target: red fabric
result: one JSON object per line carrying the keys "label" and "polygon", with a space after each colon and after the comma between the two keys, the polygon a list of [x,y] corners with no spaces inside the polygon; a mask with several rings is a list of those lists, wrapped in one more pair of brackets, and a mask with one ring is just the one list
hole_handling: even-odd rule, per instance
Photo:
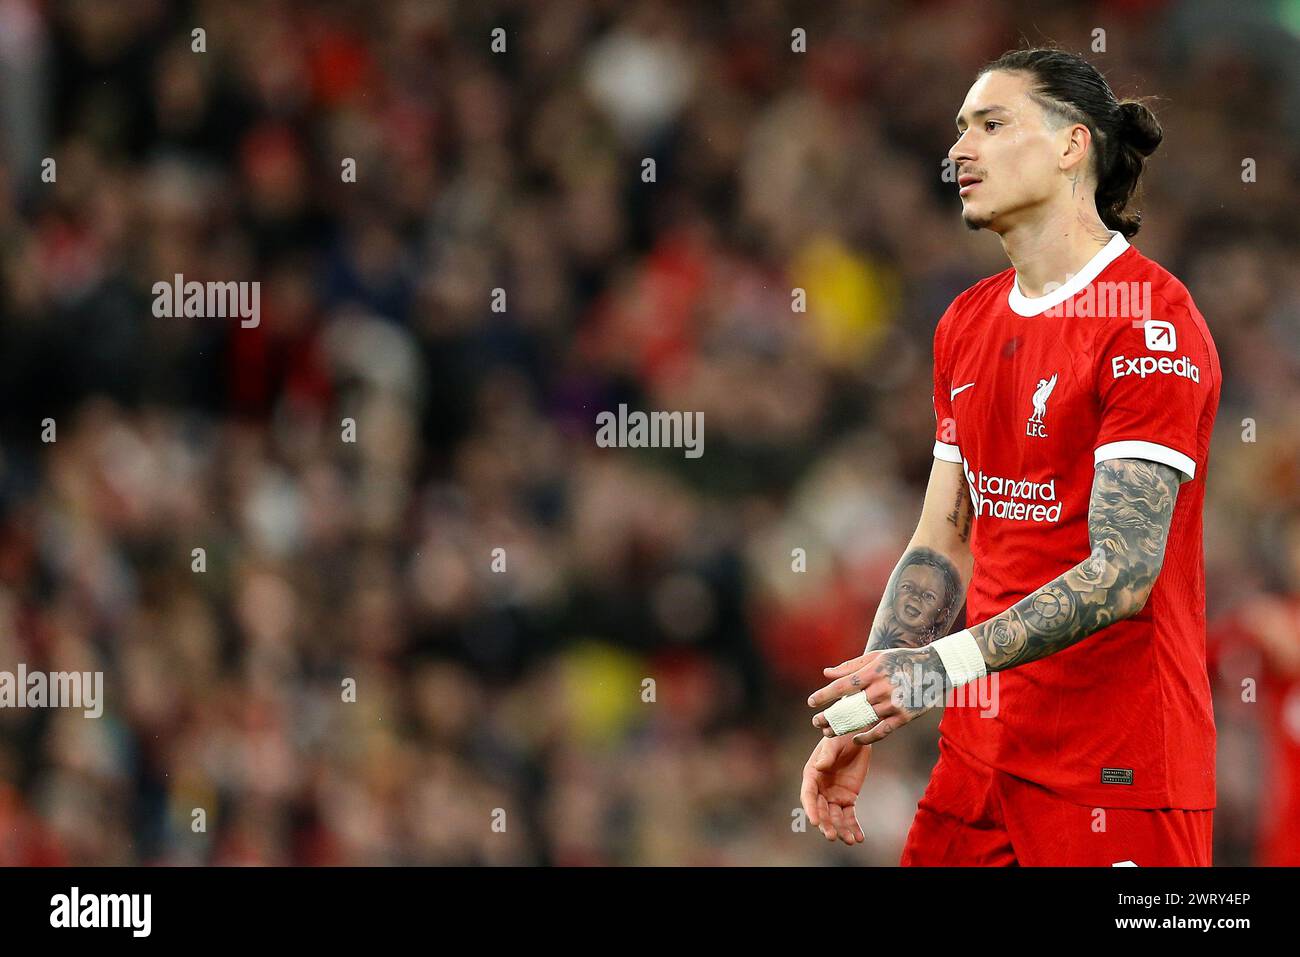
{"label": "red fabric", "polygon": [[[1181,484],[1175,504],[1163,569],[1143,610],[1052,656],[982,679],[996,684],[996,715],[980,717],[980,707],[948,707],[940,728],[952,741],[1002,771],[1040,784],[1074,802],[1107,807],[1204,809],[1215,807],[1215,732],[1205,657],[1205,599],[1202,528],[1206,459],[1221,386],[1219,360],[1207,327],[1181,282],[1130,246],[1100,271],[1090,285],[1149,283],[1149,319],[1165,324],[1155,349],[1137,319],[1084,307],[1104,298],[1086,284],[1058,314],[1019,315],[1009,306],[1014,270],[986,279],[958,297],[941,320],[935,334],[935,403],[938,439],[961,459],[977,512],[971,539],[975,567],[968,595],[968,623],[983,623],[1089,557],[1088,509],[1098,446],[1115,441],[1141,441],[1159,447],[1152,454],[1190,457],[1195,477]],[[1131,783],[1112,783],[1102,769],[1130,772]],[[1156,362],[1145,376],[1131,371],[1130,359]],[[1051,394],[1041,401],[1042,384],[1049,382]]]}
{"label": "red fabric", "polygon": [[909,833],[900,864],[904,866],[1084,866],[1107,867],[1126,861],[1139,866],[1210,866],[1212,862],[1212,814],[1210,810],[1103,808],[1069,802],[1040,786],[989,767],[940,737],[940,756]]}

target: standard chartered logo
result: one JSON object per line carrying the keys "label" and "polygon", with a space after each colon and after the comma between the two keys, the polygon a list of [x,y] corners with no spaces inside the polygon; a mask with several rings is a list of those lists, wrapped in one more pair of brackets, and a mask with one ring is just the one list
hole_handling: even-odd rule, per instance
{"label": "standard chartered logo", "polygon": [[986,474],[979,470],[973,471],[963,456],[963,467],[976,516],[984,515],[1008,520],[1030,522],[1058,522],[1062,511],[1062,503],[1057,500],[1054,477],[1045,482],[1036,482],[1026,478],[1018,479]]}

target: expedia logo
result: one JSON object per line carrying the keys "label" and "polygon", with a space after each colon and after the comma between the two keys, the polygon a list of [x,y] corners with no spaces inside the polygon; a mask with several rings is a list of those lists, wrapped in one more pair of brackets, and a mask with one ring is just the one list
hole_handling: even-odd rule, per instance
{"label": "expedia logo", "polygon": [[1199,384],[1199,369],[1187,355],[1174,359],[1167,356],[1156,357],[1152,356],[1145,356],[1130,358],[1121,355],[1112,358],[1112,372],[1115,379],[1135,374],[1142,378],[1152,374],[1171,374],[1190,379]]}
{"label": "expedia logo", "polygon": [[976,516],[986,515],[992,517],[1016,521],[1035,522],[1059,522],[1063,505],[1057,500],[1054,477],[1044,482],[987,475],[981,471],[973,472],[963,456],[963,467]]}

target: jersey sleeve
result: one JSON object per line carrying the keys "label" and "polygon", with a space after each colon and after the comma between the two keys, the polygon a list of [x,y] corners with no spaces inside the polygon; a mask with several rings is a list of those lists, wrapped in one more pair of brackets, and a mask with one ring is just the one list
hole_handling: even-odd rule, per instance
{"label": "jersey sleeve", "polygon": [[1151,317],[1141,323],[1121,321],[1100,333],[1096,353],[1100,424],[1093,464],[1116,458],[1136,458],[1163,463],[1181,472],[1183,482],[1195,477],[1199,465],[1198,430],[1204,408],[1213,387],[1212,359],[1204,337],[1186,305],[1157,296],[1152,299]]}
{"label": "jersey sleeve", "polygon": [[951,379],[946,334],[950,322],[949,317],[952,311],[951,306],[941,319],[935,330],[933,352],[933,404],[936,420],[935,442],[933,452],[934,457],[942,461],[961,464],[962,460],[958,441],[956,420],[952,413]]}

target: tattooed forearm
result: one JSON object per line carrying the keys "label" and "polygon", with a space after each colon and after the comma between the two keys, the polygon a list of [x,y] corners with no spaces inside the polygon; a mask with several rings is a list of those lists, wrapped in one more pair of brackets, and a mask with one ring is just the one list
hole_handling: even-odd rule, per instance
{"label": "tattooed forearm", "polygon": [[948,633],[964,599],[965,586],[954,562],[942,553],[926,547],[912,547],[904,554],[888,582],[865,651],[899,647],[921,647]]}
{"label": "tattooed forearm", "polygon": [[1160,571],[1179,483],[1178,472],[1169,466],[1143,460],[1125,459],[1101,462],[1096,468],[1089,509],[1090,557],[997,616],[970,629],[980,647],[990,672],[1044,658],[1141,609]]}

